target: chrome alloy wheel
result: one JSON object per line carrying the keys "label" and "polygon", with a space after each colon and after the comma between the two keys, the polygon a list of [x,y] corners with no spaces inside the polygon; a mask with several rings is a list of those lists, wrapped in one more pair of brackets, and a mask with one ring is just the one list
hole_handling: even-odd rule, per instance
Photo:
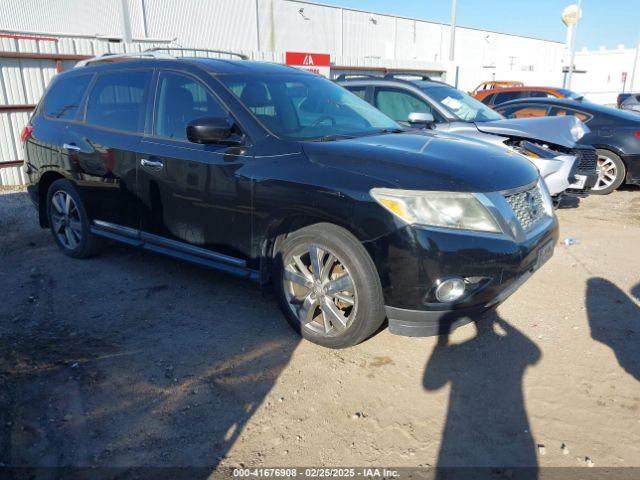
{"label": "chrome alloy wheel", "polygon": [[614,161],[609,157],[602,155],[598,155],[597,168],[598,178],[596,184],[593,188],[593,190],[603,190],[611,186],[616,180],[618,173],[617,167]]}
{"label": "chrome alloy wheel", "polygon": [[300,322],[302,327],[325,336],[333,336],[339,334],[349,327],[355,317],[357,306],[357,292],[351,275],[340,259],[334,254],[315,245],[303,245],[288,254],[284,261],[283,279],[285,296],[288,304],[294,314]]}
{"label": "chrome alloy wheel", "polygon": [[51,212],[51,218],[54,232],[60,242],[66,249],[73,250],[77,248],[81,241],[82,237],[82,227],[79,210],[73,198],[67,193],[63,191],[56,191],[51,198],[52,207]]}

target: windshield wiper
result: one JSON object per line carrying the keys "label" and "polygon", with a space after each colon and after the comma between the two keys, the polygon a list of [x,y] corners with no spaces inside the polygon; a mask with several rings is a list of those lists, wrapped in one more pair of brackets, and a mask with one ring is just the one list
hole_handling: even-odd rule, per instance
{"label": "windshield wiper", "polygon": [[335,141],[341,139],[349,139],[356,138],[352,135],[340,134],[332,134],[330,135],[326,135],[313,139],[313,141],[324,142]]}

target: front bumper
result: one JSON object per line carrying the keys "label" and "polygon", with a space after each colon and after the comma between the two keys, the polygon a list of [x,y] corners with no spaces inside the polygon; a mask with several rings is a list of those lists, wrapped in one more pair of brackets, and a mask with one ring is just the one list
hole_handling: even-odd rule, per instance
{"label": "front bumper", "polygon": [[[390,332],[410,336],[428,336],[444,334],[470,321],[476,316],[500,304],[520,287],[538,268],[538,251],[550,244],[556,244],[558,237],[558,221],[553,217],[544,229],[531,237],[519,242],[505,236],[497,236],[430,229],[422,227],[407,226],[365,245],[373,258],[381,278]],[[437,303],[431,294],[435,281],[453,275],[468,278],[481,278],[485,279],[461,301],[451,304]]]}
{"label": "front bumper", "polygon": [[551,159],[545,158],[533,158],[527,157],[538,169],[545,182],[550,193],[554,197],[564,193],[567,189],[571,187],[571,183],[577,162],[577,158],[573,155],[560,155]]}

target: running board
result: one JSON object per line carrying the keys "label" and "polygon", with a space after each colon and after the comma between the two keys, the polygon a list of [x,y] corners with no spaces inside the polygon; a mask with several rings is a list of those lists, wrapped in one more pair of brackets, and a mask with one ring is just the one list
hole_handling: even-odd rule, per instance
{"label": "running board", "polygon": [[199,265],[229,273],[233,275],[258,281],[260,277],[260,272],[247,267],[246,261],[230,256],[208,250],[185,243],[118,225],[101,221],[94,221],[90,231],[96,235],[104,238],[165,255]]}

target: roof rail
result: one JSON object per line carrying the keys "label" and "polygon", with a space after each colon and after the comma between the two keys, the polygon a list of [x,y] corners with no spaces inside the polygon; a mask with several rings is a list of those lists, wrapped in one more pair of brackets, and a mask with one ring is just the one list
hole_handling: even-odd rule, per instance
{"label": "roof rail", "polygon": [[221,54],[236,56],[243,60],[247,60],[250,58],[246,55],[241,53],[231,51],[210,49],[196,48],[174,47],[154,47],[144,51],[143,53],[148,52],[176,51],[189,52],[203,52]]}
{"label": "roof rail", "polygon": [[120,54],[106,53],[87,59],[79,61],[74,67],[83,67],[95,63],[101,62],[118,61],[118,59],[122,59],[139,57],[146,58],[175,58],[170,55],[158,53],[151,51],[144,51],[140,52],[133,52]]}
{"label": "roof rail", "polygon": [[341,74],[334,79],[334,81],[341,81],[346,80],[350,78],[383,78],[379,75],[364,74],[358,73],[344,73],[346,74]]}
{"label": "roof rail", "polygon": [[407,77],[416,77],[424,81],[431,81],[431,78],[427,75],[422,73],[416,72],[393,71],[388,73],[383,77],[386,79],[393,79],[404,76]]}
{"label": "roof rail", "polygon": [[172,51],[195,52],[202,52],[231,55],[248,61],[249,57],[243,54],[229,51],[194,48],[172,47],[154,47],[140,52],[118,53],[106,53],[78,62],[75,67],[83,67],[93,63],[115,61],[120,59],[135,58],[173,59],[178,58],[168,53],[162,53]]}

